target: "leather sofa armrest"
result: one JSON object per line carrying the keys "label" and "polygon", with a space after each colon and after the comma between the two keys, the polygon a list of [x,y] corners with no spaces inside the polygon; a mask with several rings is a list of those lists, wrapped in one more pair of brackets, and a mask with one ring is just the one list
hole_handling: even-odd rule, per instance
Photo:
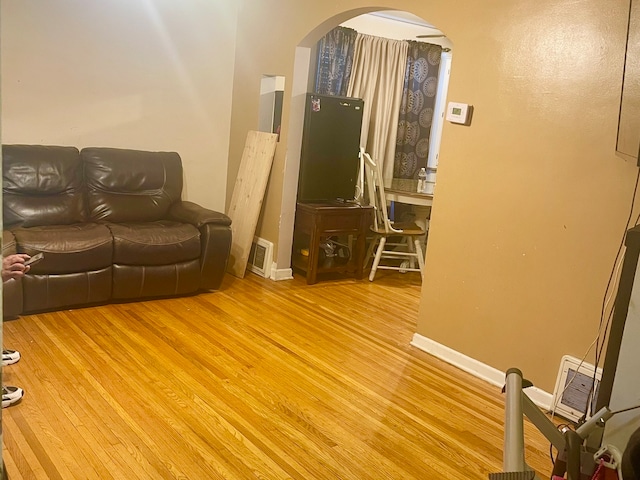
{"label": "leather sofa armrest", "polygon": [[231,220],[227,215],[213,210],[207,209],[195,203],[187,201],[182,201],[173,204],[169,211],[169,219],[177,221],[191,224],[199,228],[207,224],[213,224],[223,226],[231,226]]}
{"label": "leather sofa armrest", "polygon": [[201,277],[200,288],[204,290],[215,290],[219,289],[222,283],[230,255],[232,239],[231,226],[213,224],[209,223],[200,227],[201,241]]}
{"label": "leather sofa armrest", "polygon": [[192,202],[182,201],[174,204],[169,211],[169,219],[194,225],[200,231],[201,251],[200,263],[201,271],[200,289],[207,290],[217,290],[221,285],[226,269],[230,254],[232,236],[231,227],[231,219],[226,215],[200,206]]}

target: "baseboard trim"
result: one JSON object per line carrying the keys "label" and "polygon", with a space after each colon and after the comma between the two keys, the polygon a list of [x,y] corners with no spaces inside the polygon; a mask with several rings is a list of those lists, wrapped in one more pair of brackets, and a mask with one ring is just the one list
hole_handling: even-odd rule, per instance
{"label": "baseboard trim", "polygon": [[271,272],[270,279],[275,281],[288,280],[293,279],[293,273],[292,268],[278,269],[276,262],[273,262]]}
{"label": "baseboard trim", "polygon": [[[505,381],[505,373],[501,371],[439,343],[429,338],[416,333],[411,341],[411,345],[442,360],[495,386],[502,388]],[[539,407],[546,410],[551,410],[553,395],[534,386],[526,389],[527,396]]]}

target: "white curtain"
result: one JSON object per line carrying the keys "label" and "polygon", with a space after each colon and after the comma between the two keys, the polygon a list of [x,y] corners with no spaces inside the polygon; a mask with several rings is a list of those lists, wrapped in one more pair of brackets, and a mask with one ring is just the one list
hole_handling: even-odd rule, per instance
{"label": "white curtain", "polygon": [[363,122],[361,138],[361,147],[370,154],[374,161],[382,163],[385,187],[390,187],[393,175],[398,119],[402,95],[408,50],[407,42],[361,34],[356,37],[352,71],[347,96],[360,98],[364,100]]}

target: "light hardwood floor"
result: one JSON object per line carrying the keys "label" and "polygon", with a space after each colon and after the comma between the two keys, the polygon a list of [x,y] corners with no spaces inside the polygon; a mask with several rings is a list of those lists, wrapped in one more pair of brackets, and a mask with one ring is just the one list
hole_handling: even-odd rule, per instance
{"label": "light hardwood floor", "polygon": [[[4,458],[11,479],[306,479],[485,479],[502,468],[503,399],[499,390],[409,345],[415,331],[420,291],[418,275],[381,272],[374,282],[343,279],[307,286],[299,275],[292,281],[274,282],[249,274],[242,281],[228,275],[220,291],[191,297],[95,307],[26,316],[4,324],[4,345],[22,351],[22,361],[4,369],[4,383],[22,386],[27,391],[22,403],[3,410]],[[547,479],[551,469],[548,443],[532,426],[526,425],[527,461]]]}

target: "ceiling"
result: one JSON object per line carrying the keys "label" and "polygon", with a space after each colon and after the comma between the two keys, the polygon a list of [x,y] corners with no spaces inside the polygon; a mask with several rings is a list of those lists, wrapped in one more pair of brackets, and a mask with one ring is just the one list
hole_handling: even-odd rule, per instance
{"label": "ceiling", "polygon": [[386,11],[371,12],[370,15],[372,15],[392,20],[411,24],[421,26],[428,28],[433,29],[434,33],[442,33],[436,27],[430,24],[424,20],[422,18],[405,11],[385,10]]}

